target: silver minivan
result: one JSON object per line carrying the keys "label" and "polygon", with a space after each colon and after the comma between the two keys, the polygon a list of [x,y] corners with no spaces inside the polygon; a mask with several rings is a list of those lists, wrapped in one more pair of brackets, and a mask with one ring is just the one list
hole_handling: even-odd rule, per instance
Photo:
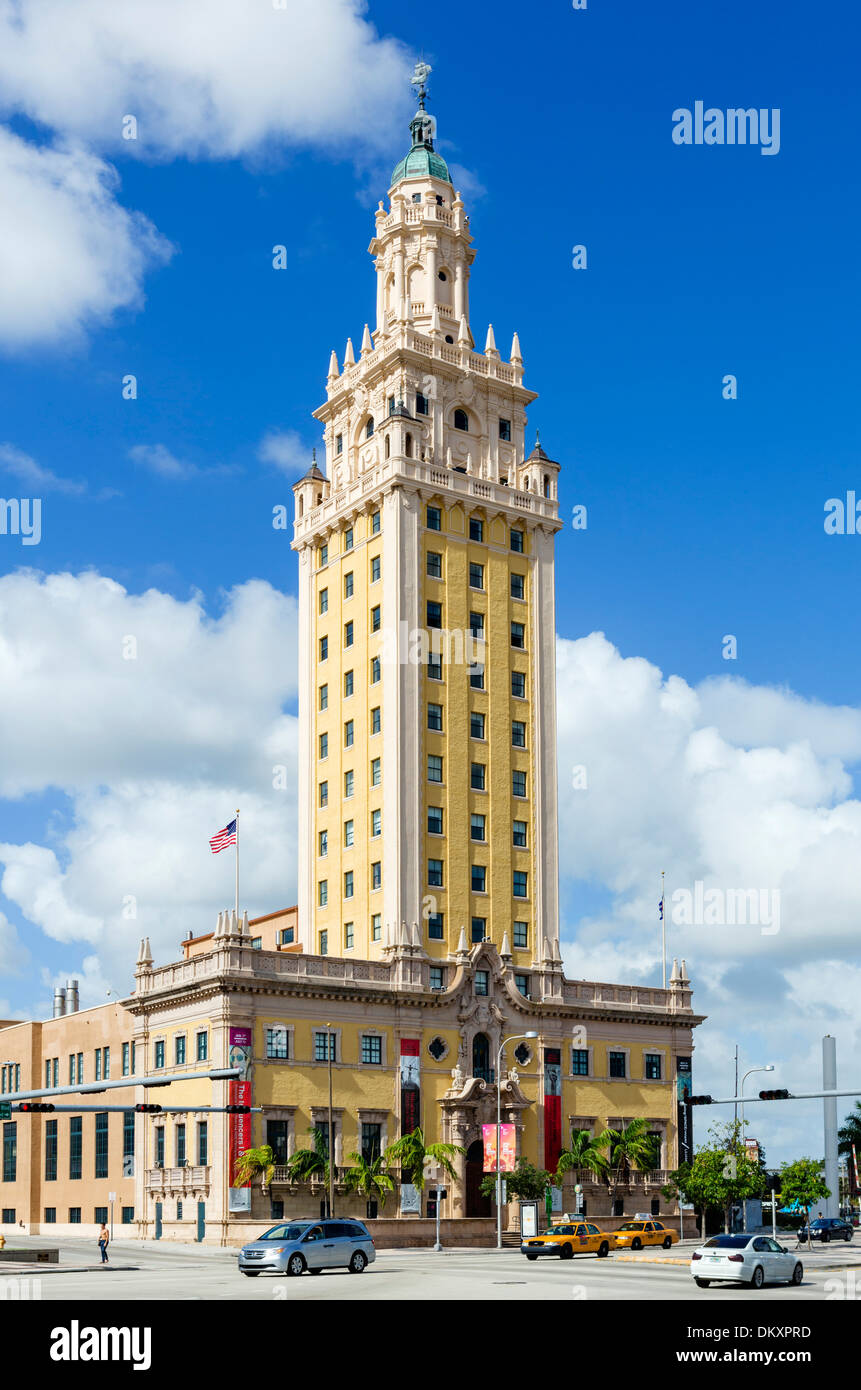
{"label": "silver minivan", "polygon": [[352,1273],[361,1273],[376,1257],[373,1240],[366,1226],[356,1219],[333,1220],[328,1219],[281,1222],[239,1250],[239,1271],[251,1278],[265,1272],[297,1276],[307,1271],[316,1275],[329,1268],[345,1268]]}

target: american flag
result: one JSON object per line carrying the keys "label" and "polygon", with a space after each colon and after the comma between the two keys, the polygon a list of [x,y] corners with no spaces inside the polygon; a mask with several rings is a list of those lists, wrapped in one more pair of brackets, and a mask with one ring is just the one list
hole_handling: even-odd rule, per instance
{"label": "american flag", "polygon": [[237,823],[235,819],[226,826],[220,830],[209,841],[212,853],[216,854],[225,848],[236,844],[236,835]]}

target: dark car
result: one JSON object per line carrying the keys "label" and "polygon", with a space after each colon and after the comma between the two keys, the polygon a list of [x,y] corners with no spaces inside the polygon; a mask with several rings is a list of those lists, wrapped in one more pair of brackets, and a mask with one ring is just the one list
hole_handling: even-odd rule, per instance
{"label": "dark car", "polygon": [[[810,1236],[812,1240],[820,1240],[823,1244],[833,1240],[851,1241],[853,1237],[853,1227],[851,1223],[841,1218],[818,1218],[811,1223]],[[807,1242],[808,1238],[807,1226],[803,1226],[799,1232],[798,1238],[802,1242]]]}

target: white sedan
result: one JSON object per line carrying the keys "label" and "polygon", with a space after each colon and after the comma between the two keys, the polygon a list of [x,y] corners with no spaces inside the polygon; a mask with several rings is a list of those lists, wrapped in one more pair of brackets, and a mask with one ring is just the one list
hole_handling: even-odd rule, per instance
{"label": "white sedan", "polygon": [[709,1239],[691,1255],[691,1272],[698,1287],[706,1288],[714,1281],[728,1281],[744,1283],[755,1289],[761,1289],[765,1283],[784,1281],[799,1286],[803,1279],[803,1266],[796,1256],[771,1237],[761,1235],[739,1234],[721,1234]]}

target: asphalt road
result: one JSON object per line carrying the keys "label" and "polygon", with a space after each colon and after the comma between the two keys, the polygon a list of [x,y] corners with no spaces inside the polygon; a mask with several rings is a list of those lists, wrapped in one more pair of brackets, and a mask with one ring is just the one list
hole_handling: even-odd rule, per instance
{"label": "asphalt road", "polygon": [[[583,1300],[614,1301],[692,1300],[698,1303],[764,1301],[799,1302],[861,1296],[861,1269],[843,1271],[836,1265],[810,1268],[801,1287],[768,1286],[761,1292],[725,1286],[697,1289],[686,1266],[630,1263],[584,1255],[564,1263],[554,1260],[529,1263],[516,1251],[471,1250],[435,1252],[428,1250],[382,1251],[362,1276],[334,1270],[293,1278],[264,1275],[251,1280],[238,1273],[235,1254],[222,1251],[200,1253],[191,1248],[158,1249],[114,1245],[109,1267],[65,1272],[5,1274],[0,1266],[0,1300],[23,1296],[10,1281],[27,1278],[32,1282],[24,1297],[42,1301],[111,1300],[130,1303],[141,1299],[165,1301],[218,1300],[271,1303],[304,1301],[437,1299],[462,1301]],[[64,1246],[61,1257],[64,1265],[82,1260],[85,1250]]]}

